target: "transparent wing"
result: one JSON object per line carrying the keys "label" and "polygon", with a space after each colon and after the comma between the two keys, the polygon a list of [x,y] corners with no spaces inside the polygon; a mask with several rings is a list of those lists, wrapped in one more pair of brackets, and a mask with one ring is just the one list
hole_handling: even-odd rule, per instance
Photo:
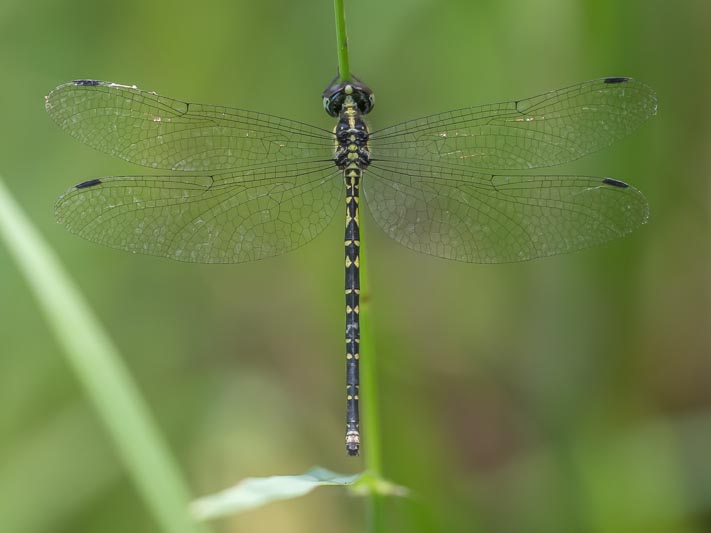
{"label": "transparent wing", "polygon": [[334,138],[332,132],[294,121],[264,114],[218,106],[184,102],[129,86],[95,80],[78,80],[57,87],[46,98],[46,110],[62,129],[89,146],[136,164],[157,169],[201,172],[227,170],[253,164],[268,162],[286,161],[292,158],[314,160],[333,160]]}
{"label": "transparent wing", "polygon": [[622,182],[608,178],[573,176],[536,176],[490,175],[472,172],[468,167],[437,164],[415,164],[378,162],[371,165],[363,183],[367,204],[378,225],[392,238],[411,249],[439,257],[474,263],[500,263],[521,261],[579,250],[628,234],[648,219],[648,204],[640,191]]}
{"label": "transparent wing", "polygon": [[460,109],[409,121],[371,133],[372,159],[386,161],[412,161],[416,160],[460,164],[486,171],[519,170],[553,166],[574,160],[609,145],[633,131],[643,122],[656,113],[657,101],[654,91],[645,85],[631,78],[606,78],[590,81],[527,99]]}
{"label": "transparent wing", "polygon": [[305,244],[321,232],[330,221],[343,195],[340,171],[330,164],[326,168],[321,162],[258,167],[211,176],[170,175],[161,176],[110,177],[87,181],[74,187],[58,199],[55,208],[56,218],[72,232],[91,241],[130,252],[161,256],[182,261],[204,263],[233,263],[255,260],[280,254]]}

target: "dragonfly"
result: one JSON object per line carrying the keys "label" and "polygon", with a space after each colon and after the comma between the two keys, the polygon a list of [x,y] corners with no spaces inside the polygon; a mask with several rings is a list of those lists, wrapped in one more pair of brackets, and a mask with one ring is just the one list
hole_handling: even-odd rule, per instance
{"label": "dragonfly", "polygon": [[387,235],[411,250],[447,259],[473,263],[508,263],[572,252],[625,236],[647,221],[649,209],[645,198],[635,187],[615,178],[573,175],[533,174],[529,171],[564,164],[601,149],[630,134],[658,110],[654,90],[630,77],[610,77],[588,81],[528,98],[453,110],[370,131],[363,117],[374,108],[374,93],[358,79],[333,80],[322,94],[325,111],[338,121],[332,131],[297,121],[253,111],[181,101],[128,85],[96,80],[78,80],[61,85],[46,96],[46,112],[64,131],[87,145],[140,166],[163,172],[155,174],[93,178],[75,185],[56,201],[55,216],[69,231],[91,241],[117,249],[195,263],[239,263],[273,257],[304,245],[325,230],[345,200],[346,397],[346,450],[349,455],[359,455],[360,261],[359,201],[361,188],[372,218]]}

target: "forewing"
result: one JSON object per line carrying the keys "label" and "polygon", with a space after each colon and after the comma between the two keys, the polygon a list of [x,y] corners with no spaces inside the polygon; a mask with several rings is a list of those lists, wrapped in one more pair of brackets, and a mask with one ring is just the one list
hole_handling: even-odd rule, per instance
{"label": "forewing", "polygon": [[286,161],[292,159],[333,160],[333,133],[295,121],[264,114],[218,106],[183,102],[130,86],[94,80],[78,80],[57,87],[46,98],[46,110],[59,126],[75,138],[96,149],[145,167],[178,171],[207,172],[226,170],[260,163]]}
{"label": "forewing", "polygon": [[72,232],[87,239],[110,247],[132,252],[166,257],[182,261],[202,263],[233,263],[256,260],[280,254],[305,244],[321,232],[331,220],[342,195],[340,171],[330,164],[296,164],[252,168],[214,176],[192,176],[180,175],[158,176],[112,177],[88,181],[78,185],[59,198],[55,207],[56,218]]}
{"label": "forewing", "polygon": [[630,78],[607,78],[590,81],[527,99],[460,109],[405,122],[371,133],[372,159],[384,161],[431,161],[466,165],[482,171],[518,170],[552,166],[571,161],[601,149],[627,135],[657,112],[657,100],[654,91],[642,83]]}
{"label": "forewing", "polygon": [[648,203],[638,190],[622,182],[608,178],[576,176],[539,176],[489,175],[472,172],[469,168],[427,164],[387,163],[379,162],[371,165],[363,183],[367,204],[378,225],[392,238],[411,249],[431,255],[460,261],[478,263],[501,263],[521,261],[584,249],[628,234],[648,219]]}

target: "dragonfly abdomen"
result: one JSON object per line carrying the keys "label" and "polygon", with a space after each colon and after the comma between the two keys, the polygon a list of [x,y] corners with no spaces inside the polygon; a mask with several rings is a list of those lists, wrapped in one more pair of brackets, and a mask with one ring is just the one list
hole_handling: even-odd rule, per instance
{"label": "dragonfly abdomen", "polygon": [[349,455],[358,455],[360,446],[359,421],[359,382],[360,334],[359,307],[360,289],[359,268],[360,264],[359,199],[359,188],[363,171],[371,161],[368,146],[368,130],[353,100],[348,95],[340,114],[340,119],[335,131],[337,142],[335,162],[339,168],[343,169],[346,189],[345,254],[346,338],[346,396],[347,402],[346,425],[346,450]]}
{"label": "dragonfly abdomen", "polygon": [[349,455],[358,455],[360,445],[359,422],[359,387],[360,331],[359,308],[360,290],[359,267],[360,240],[358,207],[361,170],[356,168],[346,168],[344,172],[346,188],[345,260],[345,289],[346,311],[345,331],[346,349],[346,397],[347,401],[346,420],[346,450]]}

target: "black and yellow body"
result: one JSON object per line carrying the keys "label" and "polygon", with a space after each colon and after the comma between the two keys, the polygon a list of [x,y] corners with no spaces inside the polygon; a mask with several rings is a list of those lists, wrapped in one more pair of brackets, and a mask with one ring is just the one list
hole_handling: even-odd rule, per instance
{"label": "black and yellow body", "polygon": [[345,248],[345,289],[346,311],[345,339],[346,343],[346,397],[347,401],[346,424],[346,450],[349,455],[358,455],[360,447],[359,412],[360,308],[360,263],[359,192],[362,175],[370,162],[370,153],[368,147],[368,131],[362,115],[368,112],[373,104],[372,93],[364,86],[356,82],[348,82],[330,86],[324,94],[324,104],[328,113],[340,117],[334,132],[336,137],[335,163],[343,172],[346,191]]}

